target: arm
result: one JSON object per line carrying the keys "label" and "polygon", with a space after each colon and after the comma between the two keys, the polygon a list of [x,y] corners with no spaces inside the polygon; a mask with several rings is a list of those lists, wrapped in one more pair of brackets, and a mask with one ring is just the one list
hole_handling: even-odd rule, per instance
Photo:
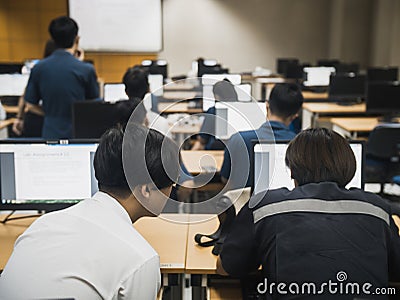
{"label": "arm", "polygon": [[16,118],[16,120],[14,121],[12,129],[15,134],[19,136],[20,134],[21,136],[23,128],[24,122],[25,108],[25,104],[24,97],[25,93],[19,98],[18,105],[18,110]]}

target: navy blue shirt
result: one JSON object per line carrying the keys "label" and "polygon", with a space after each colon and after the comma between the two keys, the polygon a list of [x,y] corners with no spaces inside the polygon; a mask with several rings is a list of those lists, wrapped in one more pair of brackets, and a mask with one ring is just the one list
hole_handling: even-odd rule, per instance
{"label": "navy blue shirt", "polygon": [[274,294],[277,299],[354,299],[358,297],[365,299],[382,299],[376,295],[355,294],[341,295],[329,294],[326,286],[322,290],[322,284],[329,281],[339,282],[338,274],[346,275],[345,283],[369,283],[373,285],[368,291],[373,292],[376,287],[387,287],[390,281],[400,281],[400,241],[398,230],[391,216],[392,212],[389,204],[377,195],[353,188],[348,190],[340,187],[333,182],[304,184],[290,191],[284,188],[254,195],[238,214],[225,241],[220,255],[223,268],[232,276],[242,277],[256,270],[262,264],[264,275],[269,284],[287,283],[286,290],[290,283],[314,283],[322,294],[276,294],[276,288],[267,292],[267,299],[271,299]]}
{"label": "navy blue shirt", "polygon": [[274,121],[269,122],[265,122],[261,127],[256,130],[252,130],[239,132],[231,136],[224,153],[224,158],[220,173],[223,178],[230,179],[229,185],[231,189],[247,187],[251,185],[250,174],[250,160],[253,149],[252,140],[291,140],[297,135],[282,123]]}
{"label": "navy blue shirt", "polygon": [[45,115],[42,133],[42,138],[72,138],[72,104],[76,101],[80,101],[88,99],[94,99],[99,97],[99,88],[96,73],[94,67],[90,64],[82,62],[64,49],[60,49],[55,51],[52,55],[42,60],[32,69],[25,94],[25,100],[30,103],[37,105],[42,100],[42,105]]}

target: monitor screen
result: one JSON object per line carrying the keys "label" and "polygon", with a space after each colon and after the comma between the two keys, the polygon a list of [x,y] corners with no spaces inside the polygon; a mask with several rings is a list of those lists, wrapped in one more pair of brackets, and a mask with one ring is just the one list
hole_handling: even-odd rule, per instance
{"label": "monitor screen", "polygon": [[241,75],[239,74],[204,74],[202,77],[202,85],[214,85],[216,82],[221,81],[225,79],[227,79],[234,85],[242,84],[241,83]]}
{"label": "monitor screen", "polygon": [[392,114],[400,113],[400,82],[376,82],[372,83],[368,83],[367,92],[366,102],[367,112],[375,113]]}
{"label": "monitor screen", "polygon": [[107,83],[105,84],[104,85],[104,101],[109,102],[114,102],[125,99],[129,99],[125,92],[125,85],[122,83]]}
{"label": "monitor screen", "polygon": [[[253,181],[252,188],[255,194],[268,189],[275,189],[285,187],[289,189],[294,189],[294,183],[289,169],[285,163],[285,157],[288,144],[286,143],[275,143],[262,142],[260,143],[256,143],[254,147],[254,154],[252,163],[253,165]],[[363,143],[359,142],[352,142],[350,145],[355,155],[357,167],[355,175],[350,183],[345,187],[347,188],[354,187],[363,188]]]}
{"label": "monitor screen", "polygon": [[331,74],[335,72],[335,68],[333,67],[305,67],[303,70],[305,74],[305,81],[303,82],[304,86],[329,86],[329,82]]}
{"label": "monitor screen", "polygon": [[[242,84],[236,85],[234,87],[238,96],[238,101],[243,102],[250,102],[252,99],[251,93],[252,91],[252,87],[250,83],[246,84]],[[203,88],[203,111],[205,112],[210,108],[214,106],[215,106],[215,101],[213,91],[213,85],[204,85]]]}
{"label": "monitor screen", "polygon": [[286,74],[287,70],[287,66],[290,64],[294,65],[298,65],[299,64],[299,60],[296,58],[278,58],[276,62],[277,72],[278,74],[282,74],[282,75]]}
{"label": "monitor screen", "polygon": [[98,190],[94,172],[93,161],[95,152],[97,148],[97,143],[93,142],[87,142],[47,144],[45,142],[35,143],[8,143],[5,141],[0,144],[0,182],[1,208],[7,205],[17,204],[40,204],[59,203],[71,201],[78,201],[90,197]]}
{"label": "monitor screen", "polygon": [[343,100],[347,99],[351,99],[353,100],[358,98],[361,99],[365,98],[366,90],[366,75],[356,75],[352,73],[348,74],[338,74],[330,76],[329,93],[329,98],[337,98],[338,100],[343,99]]}
{"label": "monitor screen", "polygon": [[262,124],[266,122],[266,106],[264,102],[217,102],[215,106],[216,108],[215,131],[216,137],[220,139],[229,139],[231,135],[237,132],[242,131],[258,129]]}
{"label": "monitor screen", "polygon": [[376,67],[377,68],[368,68],[367,71],[367,75],[368,81],[397,81],[398,79],[398,71],[399,71],[397,67],[383,68],[385,67],[380,68]]}
{"label": "monitor screen", "polygon": [[159,74],[152,74],[148,75],[148,80],[149,84],[150,92],[156,96],[162,96],[163,94],[163,75]]}
{"label": "monitor screen", "polygon": [[19,96],[23,95],[28,82],[29,76],[30,75],[24,74],[0,74],[0,96]]}

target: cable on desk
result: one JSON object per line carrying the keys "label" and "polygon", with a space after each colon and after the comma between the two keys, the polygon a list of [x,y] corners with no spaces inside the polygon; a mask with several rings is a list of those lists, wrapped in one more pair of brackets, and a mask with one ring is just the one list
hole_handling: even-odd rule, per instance
{"label": "cable on desk", "polygon": [[11,218],[11,216],[17,211],[13,210],[12,212],[5,217],[5,219],[1,220],[0,223],[3,224],[8,223],[6,222],[16,220],[23,219],[37,217],[39,217],[43,215],[41,214],[34,214],[30,215],[22,216]]}

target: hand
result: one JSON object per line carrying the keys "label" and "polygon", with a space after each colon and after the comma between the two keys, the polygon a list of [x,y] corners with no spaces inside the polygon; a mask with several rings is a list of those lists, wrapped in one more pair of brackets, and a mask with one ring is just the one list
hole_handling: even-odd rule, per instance
{"label": "hand", "polygon": [[84,60],[84,50],[80,48],[77,48],[75,51],[74,56],[78,59],[82,61]]}
{"label": "hand", "polygon": [[23,134],[22,133],[24,122],[22,119],[16,119],[13,124],[12,129],[12,130],[15,134],[19,136]]}

